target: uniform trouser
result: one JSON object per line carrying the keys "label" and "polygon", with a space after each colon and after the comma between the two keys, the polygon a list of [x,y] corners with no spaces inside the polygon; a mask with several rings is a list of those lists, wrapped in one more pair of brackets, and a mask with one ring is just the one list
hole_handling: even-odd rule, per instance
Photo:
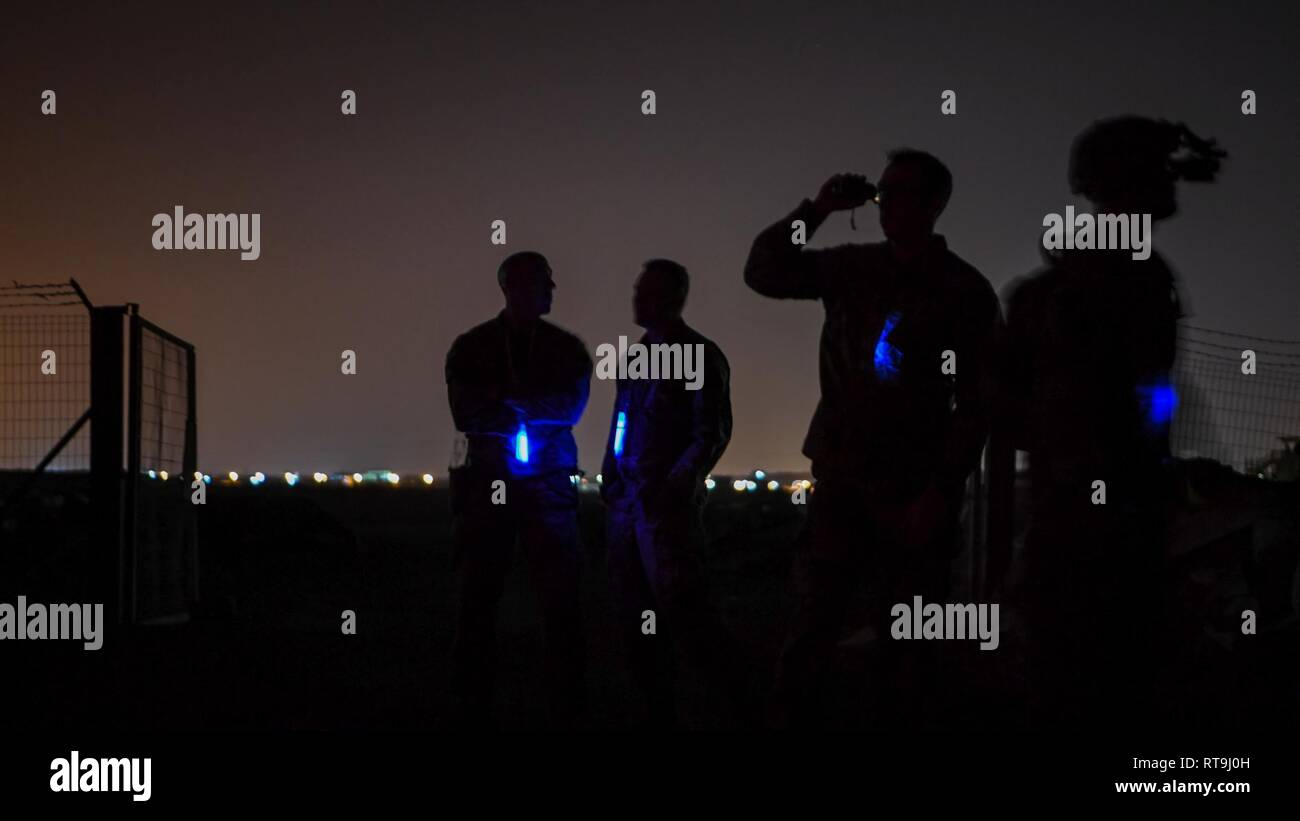
{"label": "uniform trouser", "polygon": [[[908,712],[894,699],[919,697],[925,685],[932,685],[939,656],[934,642],[892,641],[890,608],[897,603],[911,604],[918,594],[925,603],[943,603],[947,596],[949,565],[956,535],[957,499],[949,498],[949,515],[936,526],[930,544],[909,549],[898,542],[897,535],[908,498],[892,498],[856,479],[835,476],[819,478],[809,500],[808,515],[797,542],[792,575],[794,613],[778,663],[768,719],[779,726],[806,724],[827,718],[816,714],[824,701],[827,677],[844,624],[847,609],[864,575],[874,588],[868,616],[876,636],[883,675],[876,688],[883,715],[903,720]],[[904,682],[905,674],[919,681]]]}
{"label": "uniform trouser", "polygon": [[[742,654],[709,601],[703,558],[707,541],[702,522],[702,506],[698,501],[684,500],[680,503],[647,508],[637,499],[634,488],[612,503],[607,511],[608,568],[621,632],[624,636],[633,681],[645,696],[652,722],[672,723],[676,708],[675,688],[676,658],[673,646],[679,647],[688,663],[704,677],[704,684],[724,689],[734,710],[746,695],[738,690],[744,675]],[[645,633],[646,611],[654,612],[655,633]]]}
{"label": "uniform trouser", "polygon": [[1094,504],[1090,477],[1036,490],[1025,547],[1026,567],[1016,596],[1025,614],[1029,636],[1028,657],[1031,713],[1037,728],[1048,729],[1058,725],[1100,729],[1107,724],[1120,728],[1149,723],[1158,716],[1164,646],[1174,639],[1161,634],[1167,604],[1161,571],[1166,541],[1160,477],[1153,475],[1138,482],[1109,481],[1106,504]]}
{"label": "uniform trouser", "polygon": [[[495,686],[495,638],[498,607],[517,540],[527,557],[541,616],[544,649],[545,687],[552,721],[561,724],[574,720],[584,707],[584,646],[579,598],[581,547],[577,519],[578,494],[567,472],[529,478],[495,477],[468,472],[453,479],[453,566],[459,573],[459,602],[452,654],[454,685],[468,719],[481,719],[489,712]],[[492,504],[492,482],[497,478],[505,480],[505,504]]]}

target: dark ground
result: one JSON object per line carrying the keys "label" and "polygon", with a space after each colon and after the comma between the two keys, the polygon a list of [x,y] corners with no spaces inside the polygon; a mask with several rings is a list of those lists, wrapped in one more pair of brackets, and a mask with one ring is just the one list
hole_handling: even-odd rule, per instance
{"label": "dark ground", "polygon": [[[448,496],[439,488],[214,486],[199,511],[201,603],[189,624],[107,631],[103,650],[86,653],[77,642],[4,642],[7,703],[23,707],[2,713],[13,731],[71,729],[116,732],[218,732],[328,730],[438,731],[452,720],[446,664],[453,626],[454,578],[448,573]],[[736,493],[720,481],[706,515],[713,542],[707,559],[716,606],[754,660],[754,691],[764,690],[779,647],[789,605],[786,581],[802,513],[784,493]],[[1170,701],[1174,721],[1206,731],[1299,726],[1294,615],[1271,613],[1255,642],[1235,641],[1207,617]],[[10,545],[0,558],[0,601],[87,601],[69,568],[83,556],[87,507],[84,492],[48,493],[19,520],[8,519],[3,537]],[[945,659],[942,693],[929,698],[923,719],[934,730],[1005,734],[1027,730],[1014,617],[1004,612],[1002,645],[997,652],[979,653],[971,642],[957,643]],[[603,558],[602,509],[595,494],[583,494],[581,517],[587,554],[583,591],[589,659],[590,729],[639,727],[644,716],[623,670],[622,650],[614,632]],[[543,728],[540,649],[527,570],[520,559],[508,583],[500,619],[501,686],[496,717],[502,729]],[[836,730],[872,730],[877,719],[868,708],[872,682],[869,645],[859,640],[842,649],[828,702]],[[720,705],[687,674],[683,677],[687,726],[705,729],[719,727]],[[1242,573],[1190,566],[1185,572],[1229,601]],[[357,612],[357,636],[342,635],[340,613],[347,608]],[[1285,599],[1287,578],[1266,575],[1263,583]],[[1226,539],[1220,546],[1228,555],[1261,551]]]}

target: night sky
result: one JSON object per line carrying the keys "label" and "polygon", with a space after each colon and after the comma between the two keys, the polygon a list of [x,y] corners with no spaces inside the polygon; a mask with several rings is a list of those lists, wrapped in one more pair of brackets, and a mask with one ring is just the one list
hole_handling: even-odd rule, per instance
{"label": "night sky", "polygon": [[[589,349],[631,334],[631,285],[645,258],[664,256],[683,262],[694,276],[686,320],[720,344],[731,362],[735,434],[717,472],[806,468],[800,445],[818,394],[816,360],[821,306],[765,300],[744,287],[741,271],[753,236],[841,170],[879,176],[886,149],[907,144],[938,154],[955,174],[955,194],[939,226],[953,250],[980,269],[998,289],[1038,265],[1042,217],[1074,202],[1064,176],[1070,139],[1094,119],[1128,112],[1182,121],[1231,152],[1218,185],[1181,187],[1181,215],[1157,232],[1156,246],[1178,270],[1196,325],[1267,337],[1300,338],[1297,328],[1297,12],[1294,4],[1176,3],[1166,12],[1140,4],[844,3],[651,4],[494,2],[489,4],[203,4],[204,14],[187,4],[8,11],[0,32],[0,281],[43,282],[77,277],[96,304],[140,303],[143,316],[197,345],[200,466],[207,470],[445,470],[453,441],[442,363],[454,336],[500,309],[495,267],[510,252],[532,248],[549,256],[559,287],[550,319],[582,336]],[[261,213],[261,259],[242,263],[235,251],[154,251],[150,219],[180,203],[188,212]],[[577,430],[582,468],[595,472],[609,419],[614,384],[594,382],[589,410]],[[856,234],[835,214],[812,244],[880,240],[874,212],[861,210]],[[46,87],[58,93],[58,114],[41,116],[39,96]],[[1258,115],[1242,116],[1240,94],[1247,87],[1258,94]],[[508,247],[489,244],[494,219],[508,222]],[[358,92],[358,115],[340,114],[342,89]],[[957,91],[958,115],[940,116],[943,89]],[[340,373],[342,350],[357,351],[358,375]],[[657,115],[640,114],[642,90],[657,92]]]}

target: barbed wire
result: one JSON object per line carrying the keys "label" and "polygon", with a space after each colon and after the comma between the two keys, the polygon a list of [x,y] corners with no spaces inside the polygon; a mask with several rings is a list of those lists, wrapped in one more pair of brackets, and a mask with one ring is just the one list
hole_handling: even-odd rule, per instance
{"label": "barbed wire", "polygon": [[[80,295],[71,281],[52,283],[22,283],[12,279],[11,284],[0,284],[0,310],[16,308],[75,306],[83,305]],[[41,300],[34,302],[9,302],[16,299]],[[55,301],[63,298],[74,298],[64,301]]]}
{"label": "barbed wire", "polygon": [[1300,340],[1289,340],[1258,337],[1232,332],[1228,332],[1180,323],[1178,328],[1222,336],[1233,337],[1255,341],[1277,344],[1294,345],[1300,346]]}
{"label": "barbed wire", "polygon": [[25,290],[41,288],[70,288],[70,282],[44,283],[26,284],[13,280],[11,285],[0,285],[0,290]]}
{"label": "barbed wire", "polygon": [[0,303],[0,308],[54,308],[60,305],[81,305],[81,300],[74,300],[63,303]]}
{"label": "barbed wire", "polygon": [[[1180,338],[1179,342],[1225,350],[1235,351],[1239,354],[1244,349],[1238,346],[1224,345],[1194,339]],[[1250,350],[1254,350],[1257,356],[1264,354],[1271,356],[1288,359],[1300,359],[1300,353],[1290,353],[1258,348],[1250,348]]]}
{"label": "barbed wire", "polygon": [[[1175,349],[1181,353],[1191,355],[1191,359],[1199,359],[1229,362],[1239,366],[1242,361],[1239,357],[1224,356],[1194,349],[1180,347]],[[1266,362],[1269,368],[1294,369],[1300,370],[1300,362]]]}

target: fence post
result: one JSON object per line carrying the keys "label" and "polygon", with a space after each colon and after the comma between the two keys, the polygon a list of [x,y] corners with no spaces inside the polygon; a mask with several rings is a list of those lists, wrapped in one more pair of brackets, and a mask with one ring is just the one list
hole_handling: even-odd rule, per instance
{"label": "fence post", "polygon": [[[188,485],[197,469],[197,409],[196,388],[197,384],[195,351],[192,346],[187,348],[186,358],[187,366],[187,419],[183,474]],[[191,601],[197,603],[200,597],[198,548],[196,535],[191,544],[191,549],[188,556],[191,570],[191,588],[190,593]]]}
{"label": "fence post", "polygon": [[103,602],[107,611],[121,624],[126,620],[125,603],[123,596],[124,547],[123,484],[123,308],[119,306],[93,308],[91,313],[91,448],[92,532],[88,562],[91,600]]}
{"label": "fence post", "polygon": [[125,611],[129,622],[134,623],[138,616],[138,574],[137,535],[139,486],[141,471],[141,428],[142,372],[141,329],[138,305],[132,303],[127,306],[129,327],[127,429],[127,465],[125,477],[125,518],[123,559],[126,563],[123,594],[126,599]]}

